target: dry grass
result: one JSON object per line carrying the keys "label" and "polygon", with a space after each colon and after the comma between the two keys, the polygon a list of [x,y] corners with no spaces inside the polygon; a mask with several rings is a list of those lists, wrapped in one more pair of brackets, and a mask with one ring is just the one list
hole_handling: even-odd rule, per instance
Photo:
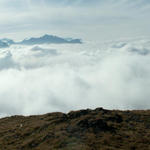
{"label": "dry grass", "polygon": [[43,115],[37,116],[31,116],[27,117],[21,116],[16,116],[0,119],[0,150],[63,150],[142,150],[150,150],[150,110],[145,111],[141,111],[135,110],[133,111],[105,110],[101,108],[98,108],[94,110],[86,109],[88,110],[73,111],[67,114],[59,113],[51,113]]}

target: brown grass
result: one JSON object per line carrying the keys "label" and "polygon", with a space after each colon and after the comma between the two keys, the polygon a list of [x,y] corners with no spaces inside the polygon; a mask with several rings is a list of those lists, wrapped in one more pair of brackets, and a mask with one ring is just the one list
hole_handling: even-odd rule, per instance
{"label": "brown grass", "polygon": [[14,116],[0,119],[0,150],[150,150],[150,110],[137,110],[131,111],[107,110],[100,108],[98,108],[94,110],[86,109],[88,110],[72,111],[68,114],[58,113],[51,113],[43,115],[26,117],[22,116]]}

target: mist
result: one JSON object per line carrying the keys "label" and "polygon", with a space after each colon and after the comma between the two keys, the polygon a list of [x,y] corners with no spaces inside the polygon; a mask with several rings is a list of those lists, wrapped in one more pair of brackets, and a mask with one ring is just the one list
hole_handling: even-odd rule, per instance
{"label": "mist", "polygon": [[103,107],[109,109],[148,109],[150,105],[148,97],[150,97],[149,89],[150,87],[150,78],[149,80],[150,72],[150,38],[146,37],[142,37],[140,38],[136,38],[120,39],[116,40],[96,43],[92,42],[85,42],[82,44],[74,44],[76,45],[68,44],[57,44],[28,46],[14,45],[0,50],[0,112],[1,116],[15,115],[17,114],[24,115],[39,114],[56,111],[67,112],[71,110],[78,110],[76,109]]}
{"label": "mist", "polygon": [[0,48],[0,117],[12,115],[25,115],[40,114],[57,111],[66,112],[78,109],[102,107],[109,109],[150,109],[149,98],[150,78],[150,35],[150,23],[149,19],[150,13],[150,1],[146,0],[138,0],[134,1],[128,0],[40,0],[0,0],[0,41],[4,38],[8,38],[12,39],[17,43],[26,38],[37,37],[41,37],[46,34],[65,38],[80,38],[84,42],[81,44],[54,44],[32,45],[28,46],[15,44],[11,45],[4,42],[5,48]]}

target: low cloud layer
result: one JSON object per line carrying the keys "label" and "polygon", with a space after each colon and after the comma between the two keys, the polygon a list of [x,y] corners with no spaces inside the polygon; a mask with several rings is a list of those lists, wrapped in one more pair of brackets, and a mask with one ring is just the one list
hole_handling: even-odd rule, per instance
{"label": "low cloud layer", "polygon": [[8,115],[21,114],[25,115],[45,113],[55,111],[61,111],[66,112],[74,109],[102,107],[112,109],[146,109],[150,108],[149,98],[150,96],[150,78],[150,38],[139,38],[135,39],[124,39],[116,41],[111,41],[103,43],[89,43],[70,45],[69,44],[53,45],[55,44],[47,45],[25,46],[15,45],[0,50],[0,116]]}

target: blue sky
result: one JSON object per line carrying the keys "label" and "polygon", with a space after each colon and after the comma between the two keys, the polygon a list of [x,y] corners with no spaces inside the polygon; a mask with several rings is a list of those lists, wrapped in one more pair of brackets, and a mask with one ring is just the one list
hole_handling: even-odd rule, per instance
{"label": "blue sky", "polygon": [[124,37],[143,36],[149,36],[150,32],[149,29],[150,23],[149,19],[150,13],[150,0],[0,0],[0,29],[1,37],[8,37],[19,40],[26,37],[31,36],[39,36],[46,33],[51,34],[68,37],[77,37],[82,38],[86,40],[110,40],[116,38]]}

